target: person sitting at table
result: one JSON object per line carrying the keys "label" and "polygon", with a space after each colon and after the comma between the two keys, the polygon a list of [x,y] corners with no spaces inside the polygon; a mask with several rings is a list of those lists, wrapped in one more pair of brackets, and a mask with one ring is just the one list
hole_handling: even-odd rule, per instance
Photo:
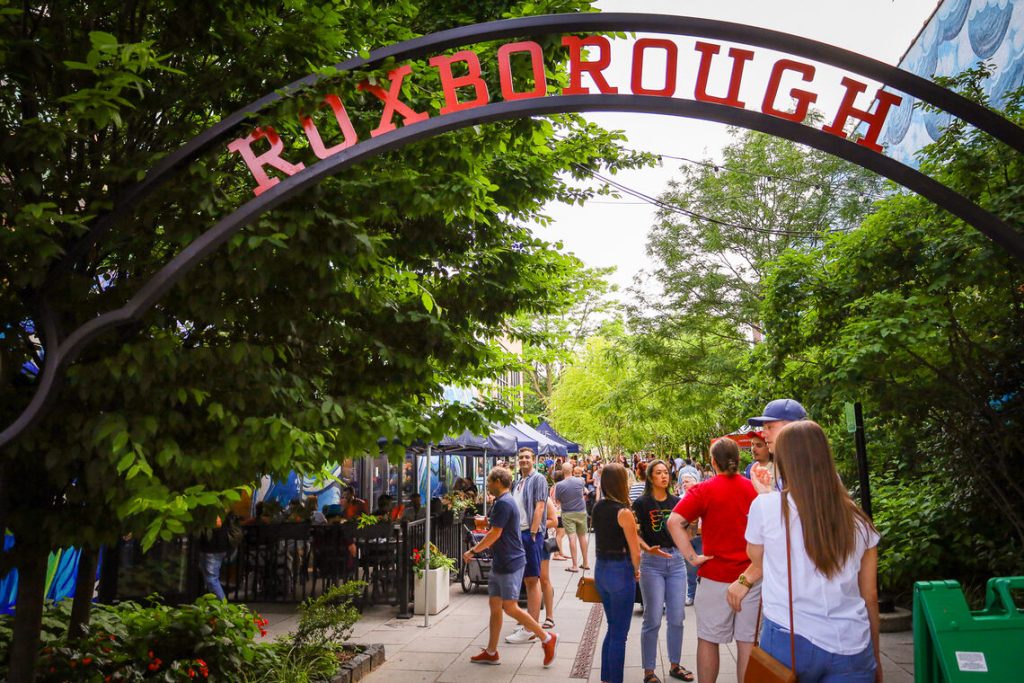
{"label": "person sitting at table", "polygon": [[406,521],[410,522],[425,518],[426,512],[422,505],[421,495],[418,492],[411,495],[409,505],[405,507],[402,518]]}
{"label": "person sitting at table", "polygon": [[366,514],[370,511],[366,501],[357,497],[353,488],[350,486],[343,491],[341,503],[343,515],[346,519],[356,519],[362,514]]}

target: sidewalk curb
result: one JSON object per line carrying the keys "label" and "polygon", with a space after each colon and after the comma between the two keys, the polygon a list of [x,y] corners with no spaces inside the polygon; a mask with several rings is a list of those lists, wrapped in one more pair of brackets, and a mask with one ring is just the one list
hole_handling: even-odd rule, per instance
{"label": "sidewalk curb", "polygon": [[356,683],[385,662],[385,649],[383,644],[371,644],[366,646],[364,651],[356,656],[351,660],[341,665],[338,673],[330,679],[330,683]]}

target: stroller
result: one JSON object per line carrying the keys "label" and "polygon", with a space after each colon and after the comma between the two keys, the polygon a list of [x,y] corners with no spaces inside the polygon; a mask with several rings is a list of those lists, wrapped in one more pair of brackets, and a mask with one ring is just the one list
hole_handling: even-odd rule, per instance
{"label": "stroller", "polygon": [[[464,593],[471,593],[479,586],[484,586],[488,584],[493,561],[490,549],[488,549],[471,558],[464,566],[461,575],[461,586]],[[464,529],[466,547],[472,547],[486,536],[486,530],[469,529],[467,525]]]}

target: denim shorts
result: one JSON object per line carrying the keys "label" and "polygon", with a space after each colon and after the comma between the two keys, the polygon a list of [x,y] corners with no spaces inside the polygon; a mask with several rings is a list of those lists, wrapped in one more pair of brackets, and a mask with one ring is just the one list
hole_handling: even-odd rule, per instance
{"label": "denim shorts", "polygon": [[[872,646],[870,642],[862,652],[851,655],[843,655],[831,653],[815,645],[798,633],[794,639],[796,658],[796,672],[800,681],[816,681],[827,675],[829,681],[848,683],[873,683],[875,679],[876,663]],[[761,647],[774,658],[785,665],[790,667],[790,642],[789,631],[765,618],[763,622],[760,643]]]}
{"label": "denim shorts", "polygon": [[518,600],[524,573],[524,568],[522,567],[517,570],[507,573],[501,573],[493,571],[489,574],[488,585],[488,596],[499,596],[503,600]]}

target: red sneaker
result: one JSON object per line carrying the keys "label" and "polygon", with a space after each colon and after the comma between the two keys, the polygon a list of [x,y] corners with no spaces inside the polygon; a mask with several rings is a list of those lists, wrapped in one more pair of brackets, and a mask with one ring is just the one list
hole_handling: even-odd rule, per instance
{"label": "red sneaker", "polygon": [[482,649],[480,653],[470,658],[471,663],[487,664],[490,665],[496,665],[500,664],[500,658],[498,653],[496,652],[492,654],[488,653],[486,649]]}
{"label": "red sneaker", "polygon": [[558,634],[552,632],[548,632],[549,638],[546,642],[542,643],[542,647],[544,654],[543,666],[546,668],[550,667],[554,661],[558,639]]}

